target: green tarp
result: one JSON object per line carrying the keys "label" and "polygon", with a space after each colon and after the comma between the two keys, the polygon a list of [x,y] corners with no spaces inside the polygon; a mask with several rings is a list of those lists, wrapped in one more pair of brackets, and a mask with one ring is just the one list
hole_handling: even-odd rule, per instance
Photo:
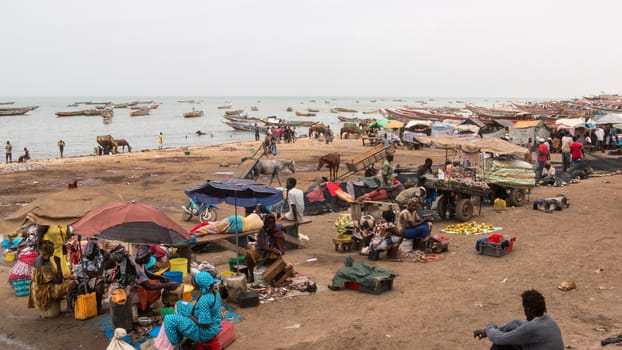
{"label": "green tarp", "polygon": [[378,290],[380,282],[384,279],[397,277],[398,274],[390,270],[374,267],[366,263],[358,263],[353,261],[352,257],[347,257],[345,263],[345,267],[337,271],[329,288],[334,289],[340,289],[344,288],[345,282],[355,282],[372,290]]}

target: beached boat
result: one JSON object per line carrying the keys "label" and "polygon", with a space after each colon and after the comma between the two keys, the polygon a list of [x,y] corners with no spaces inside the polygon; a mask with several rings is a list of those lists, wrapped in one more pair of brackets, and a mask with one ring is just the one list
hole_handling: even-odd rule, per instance
{"label": "beached boat", "polygon": [[130,116],[134,117],[135,116],[146,116],[150,114],[150,108],[142,108],[144,109],[135,110],[130,113]]}
{"label": "beached boat", "polygon": [[[227,120],[222,121],[236,130],[241,131],[254,132],[255,128],[255,124],[239,122],[238,122]],[[261,126],[257,125],[257,129],[258,128],[260,133],[264,133],[268,131],[270,127],[266,126]]]}
{"label": "beached boat", "polygon": [[183,114],[184,118],[202,117],[204,114],[202,110],[194,110],[190,112],[187,112]]}
{"label": "beached boat", "polygon": [[316,113],[305,113],[297,111],[295,113],[296,116],[311,117],[317,116],[316,115]]}

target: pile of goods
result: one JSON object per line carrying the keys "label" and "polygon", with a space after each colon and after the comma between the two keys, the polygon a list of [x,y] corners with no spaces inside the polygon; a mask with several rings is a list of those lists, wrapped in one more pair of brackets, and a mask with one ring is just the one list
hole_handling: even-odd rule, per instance
{"label": "pile of goods", "polygon": [[468,235],[474,235],[486,233],[491,233],[500,230],[500,228],[489,224],[483,223],[478,223],[475,221],[468,223],[464,223],[449,225],[442,230],[442,232],[449,233]]}

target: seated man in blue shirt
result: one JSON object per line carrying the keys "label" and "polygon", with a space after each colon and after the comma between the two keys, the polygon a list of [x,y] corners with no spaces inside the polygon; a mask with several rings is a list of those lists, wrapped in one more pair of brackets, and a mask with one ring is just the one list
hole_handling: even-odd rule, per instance
{"label": "seated man in blue shirt", "polygon": [[493,343],[491,350],[516,350],[520,349],[525,350],[563,350],[564,347],[560,329],[555,320],[546,313],[546,308],[544,296],[535,290],[527,290],[521,294],[524,311],[527,320],[514,320],[501,327],[491,324],[482,329],[475,330],[473,334],[475,338],[481,339],[487,336]]}

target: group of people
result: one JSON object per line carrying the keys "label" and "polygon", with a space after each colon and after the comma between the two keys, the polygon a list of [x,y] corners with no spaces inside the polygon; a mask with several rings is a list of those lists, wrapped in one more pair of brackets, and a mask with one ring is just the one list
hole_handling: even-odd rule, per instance
{"label": "group of people", "polygon": [[[7,164],[12,162],[13,161],[12,156],[13,151],[13,147],[9,140],[8,142],[7,140],[5,147],[5,160]],[[27,161],[31,159],[29,151],[25,146],[24,149],[24,154],[18,158],[18,163],[22,163]]]}

